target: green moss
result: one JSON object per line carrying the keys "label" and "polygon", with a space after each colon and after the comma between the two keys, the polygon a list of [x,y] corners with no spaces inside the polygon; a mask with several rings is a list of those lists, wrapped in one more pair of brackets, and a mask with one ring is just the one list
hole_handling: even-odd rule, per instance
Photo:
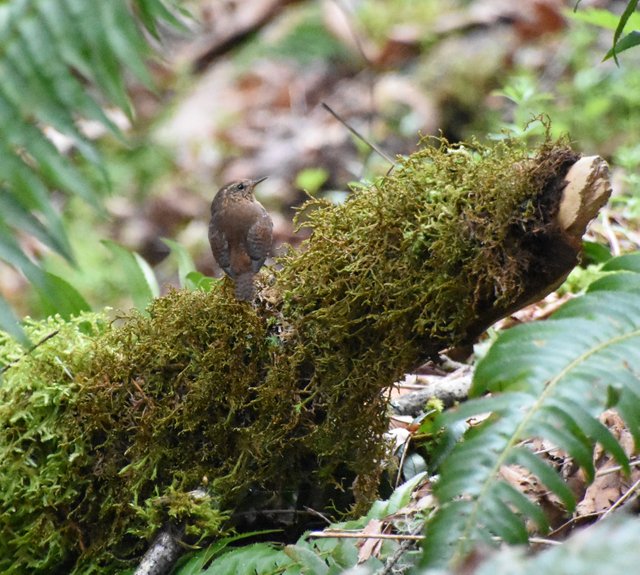
{"label": "green moss", "polygon": [[439,147],[425,147],[399,163],[392,174],[367,187],[359,187],[343,205],[331,207],[321,201],[310,201],[306,225],[314,231],[304,254],[293,253],[283,261],[284,268],[279,278],[287,303],[285,315],[298,318],[307,338],[338,347],[347,342],[361,353],[382,340],[396,362],[424,357],[425,348],[436,350],[459,343],[466,337],[468,326],[490,307],[497,309],[517,299],[527,284],[525,280],[537,251],[530,252],[537,236],[547,233],[559,199],[558,185],[567,169],[578,157],[565,143],[547,141],[532,154],[519,141],[505,141],[488,148],[475,142],[462,146],[441,141]]}
{"label": "green moss", "polygon": [[78,501],[85,497],[91,480],[78,472],[78,464],[90,457],[87,443],[78,430],[59,424],[65,415],[76,404],[79,388],[76,375],[89,361],[88,351],[107,325],[104,316],[87,314],[70,322],[55,318],[40,322],[27,321],[26,330],[32,341],[47,340],[26,356],[16,343],[4,336],[0,345],[0,353],[3,363],[12,364],[3,379],[0,392],[0,570],[4,573],[21,573],[58,568],[63,565],[81,530],[72,515]]}
{"label": "green moss", "polygon": [[[313,235],[303,251],[288,253],[275,277],[263,278],[262,297],[257,307],[235,300],[228,280],[210,293],[175,291],[154,301],[145,315],[135,313],[114,325],[99,316],[88,315],[66,324],[59,320],[29,326],[33,341],[59,329],[58,333],[7,370],[0,392],[0,569],[9,572],[109,572],[137,561],[156,531],[169,521],[183,529],[189,543],[230,530],[227,519],[234,509],[264,509],[284,500],[320,508],[357,476],[352,489],[363,506],[374,496],[387,446],[381,437],[387,426],[385,388],[409,369],[441,348],[462,342],[482,314],[505,308],[521,297],[540,231],[549,228],[563,171],[576,157],[565,144],[548,142],[532,154],[517,142],[504,142],[489,148],[474,144],[450,147],[443,141],[439,148],[425,147],[399,164],[392,175],[357,189],[340,207],[314,200],[305,209]],[[6,363],[17,361],[19,347],[5,340],[0,356]],[[189,493],[205,487],[208,495],[196,498]]]}

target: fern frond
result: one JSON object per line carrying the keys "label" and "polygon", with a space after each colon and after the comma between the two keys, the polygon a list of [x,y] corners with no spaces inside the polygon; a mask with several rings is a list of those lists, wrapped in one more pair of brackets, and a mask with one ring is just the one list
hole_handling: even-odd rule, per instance
{"label": "fern frond", "polygon": [[[71,139],[78,153],[99,172],[105,173],[101,158],[90,142],[78,128],[78,119],[96,120],[118,136],[118,130],[102,110],[106,104],[115,105],[133,116],[123,80],[126,69],[148,86],[151,81],[145,62],[150,50],[142,28],[157,36],[157,22],[177,23],[169,0],[113,0],[95,3],[78,0],[17,0],[0,6],[0,128],[3,137],[0,146],[0,220],[0,225],[7,233],[0,234],[0,258],[19,268],[39,288],[50,289],[45,276],[29,259],[13,239],[17,231],[31,234],[68,259],[72,260],[72,253],[59,217],[48,196],[53,189],[80,198],[99,208],[101,191],[77,168],[74,162],[60,153],[47,136],[47,129],[52,128]],[[16,335],[21,333],[9,315],[0,313],[0,327]]]}
{"label": "fern frond", "polygon": [[[601,575],[617,575],[621,573],[634,573],[637,569],[637,542],[640,537],[640,519],[623,515],[609,519],[578,533],[559,546],[550,548],[532,556],[525,548],[504,548],[481,561],[473,570],[475,575],[494,575],[498,573],[507,573],[511,575],[538,575],[542,573],[552,573],[556,575],[590,575],[594,573]],[[418,575],[431,575],[431,570],[418,571]],[[437,575],[446,575],[453,572],[437,570]],[[364,571],[362,575],[368,575],[372,571]]]}
{"label": "fern frond", "polygon": [[458,562],[480,541],[489,542],[495,535],[510,543],[527,542],[523,519],[532,518],[543,531],[547,525],[540,510],[501,478],[502,467],[514,464],[523,466],[540,479],[571,511],[576,504],[572,492],[557,472],[522,443],[530,438],[544,438],[563,450],[581,466],[589,480],[594,478],[593,447],[597,442],[629,472],[629,465],[624,450],[598,418],[614,402],[633,434],[636,443],[640,445],[640,371],[635,366],[640,365],[640,295],[638,285],[640,253],[622,260],[613,260],[609,265],[620,272],[596,282],[588,293],[567,303],[549,321],[520,326],[503,333],[477,367],[471,395],[477,397],[491,391],[492,397],[474,399],[442,416],[442,423],[447,426],[476,415],[491,414],[482,423],[469,429],[462,440],[441,463],[439,480],[434,490],[442,506],[427,528],[424,563],[431,566]]}

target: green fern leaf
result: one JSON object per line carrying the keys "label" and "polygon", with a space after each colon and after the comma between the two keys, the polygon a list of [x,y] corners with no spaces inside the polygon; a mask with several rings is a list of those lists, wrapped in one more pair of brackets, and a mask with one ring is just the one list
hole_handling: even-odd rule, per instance
{"label": "green fern leaf", "polygon": [[[616,575],[636,572],[638,559],[637,542],[640,537],[640,520],[634,517],[618,515],[581,531],[571,537],[561,545],[549,548],[539,553],[533,554],[526,548],[505,547],[487,557],[476,558],[473,570],[474,575],[493,575],[498,574],[521,575],[538,575],[542,573],[551,573],[555,575]],[[438,570],[421,570],[416,575],[445,575],[454,572]],[[372,575],[373,570],[362,571],[362,575]]]}
{"label": "green fern leaf", "polygon": [[158,297],[160,291],[158,283],[154,273],[152,269],[146,261],[138,254],[110,240],[102,240],[102,243],[107,247],[114,257],[118,267],[125,270],[129,289],[135,306],[140,310],[144,310],[154,297]]}
{"label": "green fern leaf", "polygon": [[[16,0],[0,5],[0,128],[3,136],[0,151],[0,183],[3,207],[11,209],[3,212],[6,229],[31,234],[71,261],[72,254],[60,217],[48,197],[53,190],[80,197],[99,210],[101,192],[76,166],[73,160],[65,156],[53,145],[48,135],[51,128],[71,139],[75,148],[102,177],[104,184],[108,181],[102,160],[89,140],[77,126],[80,119],[96,120],[120,138],[117,128],[102,111],[105,105],[114,105],[133,116],[123,80],[126,69],[150,87],[151,81],[145,62],[151,50],[142,32],[142,27],[157,35],[157,25],[161,20],[175,26],[178,22],[173,13],[173,0],[115,0],[93,3],[82,0]],[[22,251],[21,246],[0,233],[0,258],[17,267],[41,289],[47,285],[47,278]],[[0,328],[23,335],[15,323],[11,313],[0,315]]]}
{"label": "green fern leaf", "polygon": [[[150,33],[157,39],[161,37],[158,31],[157,22],[165,21],[174,28],[182,30],[186,30],[184,23],[177,18],[173,11],[170,11],[163,0],[137,0],[136,4],[137,14],[147,30]],[[174,6],[176,12],[179,12],[186,16],[188,12],[181,10],[178,6]]]}
{"label": "green fern leaf", "polygon": [[557,472],[521,442],[536,437],[547,439],[566,452],[584,469],[589,480],[594,477],[593,448],[597,441],[629,472],[629,464],[623,449],[597,417],[614,402],[638,443],[640,439],[640,372],[632,367],[640,363],[640,295],[637,288],[639,274],[631,272],[640,261],[638,253],[630,257],[612,259],[607,265],[614,269],[625,270],[602,280],[584,296],[570,301],[547,322],[520,326],[503,333],[477,367],[471,395],[477,397],[491,391],[492,397],[474,399],[443,415],[440,421],[446,426],[483,414],[491,414],[483,422],[470,428],[462,440],[443,460],[438,470],[440,475],[434,491],[442,506],[427,527],[424,562],[431,566],[458,562],[479,542],[496,536],[509,542],[526,541],[523,519],[529,516],[543,529],[547,524],[538,508],[499,477],[503,466],[515,464],[525,467],[559,497],[569,512],[576,505],[572,492]]}

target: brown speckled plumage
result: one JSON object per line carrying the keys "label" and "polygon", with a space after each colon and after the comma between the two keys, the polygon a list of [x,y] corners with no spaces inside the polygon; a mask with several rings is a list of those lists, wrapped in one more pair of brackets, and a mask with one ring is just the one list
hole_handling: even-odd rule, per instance
{"label": "brown speckled plumage", "polygon": [[263,265],[271,249],[272,243],[272,221],[263,206],[255,198],[253,192],[255,186],[266,178],[255,180],[246,179],[230,183],[219,190],[211,204],[211,219],[209,229],[209,239],[214,258],[227,275],[234,280],[236,297],[240,300],[249,301],[253,299],[254,293],[253,277]]}

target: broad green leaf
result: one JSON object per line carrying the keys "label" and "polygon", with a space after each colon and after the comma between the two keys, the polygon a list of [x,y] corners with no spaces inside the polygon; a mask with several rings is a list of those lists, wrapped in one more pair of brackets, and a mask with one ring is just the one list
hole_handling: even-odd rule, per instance
{"label": "broad green leaf", "polygon": [[[606,9],[590,8],[578,11],[568,10],[564,10],[564,15],[570,19],[575,21],[579,21],[613,31],[617,30],[620,20],[620,16]],[[628,20],[627,24],[635,28],[640,26],[640,14],[632,14]]]}
{"label": "broad green leaf", "polygon": [[603,271],[618,271],[623,270],[640,273],[640,252],[632,252],[634,253],[627,254],[610,259],[602,268]]}
{"label": "broad green leaf", "polygon": [[[4,201],[0,208],[9,227],[19,232],[30,233],[72,262],[72,253],[60,218],[51,204],[50,195],[55,191],[82,198],[95,208],[100,210],[100,187],[106,188],[108,181],[101,159],[89,139],[79,129],[78,119],[96,120],[117,136],[122,135],[102,110],[114,105],[133,116],[125,88],[124,75],[127,69],[147,84],[151,84],[145,61],[150,51],[142,26],[158,36],[159,22],[185,29],[173,12],[179,13],[174,0],[115,0],[95,4],[81,0],[16,0],[0,4],[0,125],[3,131],[0,146],[0,183]],[[51,311],[55,308],[67,314],[86,304],[58,284],[49,295],[52,280],[43,274],[4,233],[0,233],[0,257],[23,272],[44,296]],[[70,138],[74,147],[103,177],[103,186],[97,186],[78,168],[74,157],[62,155],[49,138],[52,128]],[[147,265],[139,260],[138,265],[148,285],[153,286]],[[64,301],[54,301],[57,292],[67,294]],[[4,327],[15,332],[12,320]]]}
{"label": "broad green leaf", "polygon": [[32,281],[36,281],[41,279],[43,273],[31,260],[24,252],[18,243],[14,234],[4,221],[0,219],[0,258],[20,270]]}
{"label": "broad green leaf", "polygon": [[97,154],[91,145],[81,135],[76,127],[73,115],[73,110],[68,105],[70,100],[74,102],[73,94],[66,94],[60,90],[60,83],[52,72],[56,71],[64,76],[64,70],[60,70],[55,64],[49,64],[50,56],[50,49],[41,29],[35,19],[22,20],[19,25],[19,37],[17,41],[11,44],[5,55],[8,63],[13,53],[14,58],[12,63],[21,70],[22,74],[28,75],[28,83],[34,94],[34,107],[40,119],[44,125],[50,125],[62,133],[72,137],[78,147],[88,159],[97,163]]}
{"label": "broad green leaf", "polygon": [[587,264],[592,263],[597,264],[604,263],[612,258],[612,256],[608,248],[600,243],[588,241],[583,241],[583,253]]}
{"label": "broad green leaf", "polygon": [[[567,452],[583,469],[585,473],[587,481],[591,482],[595,475],[595,471],[592,458],[592,446],[578,429],[579,435],[577,435],[571,430],[563,428],[563,424],[567,423],[566,415],[559,411],[554,414],[554,421],[548,422],[534,419],[529,427],[524,430],[525,435],[532,437],[539,436],[548,440],[554,445]],[[544,412],[550,411],[545,408]]]}
{"label": "broad green leaf", "polygon": [[63,233],[62,228],[43,224],[34,214],[27,210],[16,201],[16,196],[0,189],[0,219],[4,221],[12,227],[29,233],[38,239],[53,250],[59,253],[72,262],[72,254],[66,237]]}
{"label": "broad green leaf", "polygon": [[[521,401],[524,404],[530,402],[530,396],[527,394],[518,395],[515,390],[510,396],[496,395],[489,398],[472,399],[467,401],[444,412],[436,418],[436,424],[448,427],[457,422],[466,420],[472,417],[491,412],[501,412],[507,410],[512,410],[517,401]],[[473,396],[482,392],[474,389]]]}
{"label": "broad green leaf", "polygon": [[80,38],[76,36],[73,42],[68,42],[69,27],[73,22],[63,2],[37,2],[35,8],[39,15],[42,22],[56,39],[55,44],[65,64],[76,70],[85,78],[95,83],[97,83],[93,73],[93,68],[91,64],[90,51],[86,49]]}
{"label": "broad green leaf", "polygon": [[615,575],[636,573],[637,569],[637,542],[640,535],[640,521],[637,517],[619,514],[576,532],[561,545],[548,547],[537,553],[531,553],[525,548],[504,547],[498,552],[480,560],[480,564],[474,566],[474,575],[539,575],[543,574],[564,575]]}
{"label": "broad green leaf", "polygon": [[[97,209],[101,207],[96,192],[89,183],[72,164],[62,157],[50,141],[43,136],[35,127],[25,127],[22,134],[23,144],[37,162],[40,172],[52,187],[57,187],[71,194],[79,196]],[[21,142],[15,141],[16,146]]]}
{"label": "broad green leaf", "polygon": [[427,473],[422,472],[396,488],[388,500],[382,501],[376,501],[371,508],[366,517],[368,519],[381,519],[397,511],[408,504],[414,489],[422,480]]}
{"label": "broad green leaf", "polygon": [[0,298],[0,329],[10,335],[25,347],[29,346],[31,343],[11,308],[4,299]]}
{"label": "broad green leaf", "polygon": [[410,479],[421,473],[427,472],[428,468],[425,459],[418,452],[413,452],[406,457],[402,466],[402,473],[405,478]]}
{"label": "broad green leaf", "polygon": [[49,316],[58,314],[65,319],[78,315],[83,312],[91,310],[90,306],[78,291],[64,279],[48,272],[44,272],[44,286],[36,285],[36,290],[42,301],[45,314]]}
{"label": "broad green leaf", "polygon": [[[466,495],[477,497],[483,494],[490,486],[504,464],[511,448],[515,442],[512,430],[518,426],[518,419],[512,414],[510,417],[497,417],[469,430],[465,437],[439,466],[440,478],[434,487],[434,491],[440,502],[447,501]],[[483,502],[479,500],[478,507],[474,512],[479,512]]]}
{"label": "broad green leaf", "polygon": [[[617,514],[600,522],[575,532],[560,545],[552,546],[535,553],[524,547],[503,546],[499,551],[489,554],[485,552],[473,556],[473,575],[539,575],[543,574],[562,575],[615,575],[636,573],[637,569],[637,542],[640,537],[640,519],[634,516],[622,514]],[[416,575],[445,575],[448,571],[424,569],[412,572]]]}
{"label": "broad green leaf", "polygon": [[441,506],[436,514],[427,522],[421,564],[431,568],[444,566],[451,561],[455,545],[455,560],[465,557],[478,541],[479,536],[471,537],[471,533],[465,533],[465,528],[471,530],[473,522],[470,516],[473,504],[468,500],[459,499],[440,502]]}
{"label": "broad green leaf", "polygon": [[335,561],[335,565],[343,569],[346,569],[355,565],[358,560],[358,550],[353,540],[339,539],[331,554],[331,558]]}
{"label": "broad green leaf", "polygon": [[132,110],[125,90],[124,85],[114,53],[111,47],[105,39],[105,32],[101,24],[99,11],[95,7],[80,0],[62,0],[59,4],[60,8],[64,9],[66,18],[75,24],[76,29],[78,46],[89,55],[93,79],[112,101],[130,117],[132,116]]}
{"label": "broad green leaf", "polygon": [[[76,128],[74,117],[79,114],[87,118],[96,120],[118,137],[121,137],[120,131],[105,114],[100,106],[88,95],[86,90],[73,75],[68,74],[65,64],[63,54],[58,52],[60,48],[60,39],[54,37],[49,26],[40,19],[33,19],[25,22],[23,33],[24,42],[28,44],[30,54],[34,63],[34,72],[50,89],[39,97],[40,107],[46,110],[48,106],[55,106],[55,113],[52,119],[53,125],[63,133],[73,138],[74,144],[89,161],[95,164],[100,164],[100,158],[91,144]],[[65,121],[56,122],[56,116],[61,116]],[[73,109],[69,108],[69,103],[73,103]],[[52,57],[51,50],[56,57]]]}
{"label": "broad green leaf", "polygon": [[132,297],[136,308],[144,310],[151,300],[159,295],[159,287],[153,271],[147,262],[138,254],[110,240],[102,240],[102,242],[111,252],[115,259],[114,264],[125,270],[128,286],[128,290]]}
{"label": "broad green leaf", "polygon": [[121,65],[131,70],[138,80],[142,82],[147,89],[153,90],[153,81],[145,63],[144,57],[149,51],[149,47],[142,37],[125,4],[121,3],[100,3],[97,8],[102,14],[103,29],[106,35],[106,40],[119,60]]}
{"label": "broad green leaf", "polygon": [[498,481],[495,486],[496,495],[502,501],[511,505],[520,512],[523,516],[530,517],[537,525],[539,530],[543,532],[549,531],[549,526],[548,521],[544,513],[540,507],[534,503],[521,492],[510,484],[504,481]]}
{"label": "broad green leaf", "polygon": [[624,450],[606,426],[586,412],[570,398],[552,398],[549,402],[551,406],[558,405],[574,420],[579,430],[583,430],[587,437],[592,438],[602,445],[603,448],[615,458],[618,463],[622,466],[626,473],[630,473],[629,461]]}
{"label": "broad green leaf", "polygon": [[176,16],[172,11],[173,9],[177,13],[190,18],[191,16],[184,7],[177,5],[170,5],[172,9],[162,0],[137,0],[136,5],[138,9],[138,14],[145,27],[156,39],[160,39],[156,23],[160,21],[164,21],[168,23],[177,30],[187,31],[186,25],[180,20]]}
{"label": "broad green leaf", "polygon": [[[195,271],[195,264],[189,252],[180,244],[170,239],[162,238],[162,240],[170,249],[172,254],[177,258],[178,264],[178,271],[180,286],[183,287],[191,287],[193,290],[194,283],[189,281],[189,275]],[[194,277],[194,280],[199,281],[204,276],[200,273],[201,278]]]}
{"label": "broad green leaf", "polygon": [[603,291],[623,291],[640,292],[640,273],[628,271],[619,271],[621,272],[611,274],[598,279],[591,283],[587,289],[588,292]]}
{"label": "broad green leaf", "polygon": [[491,533],[499,533],[501,538],[508,543],[513,544],[525,544],[528,540],[527,530],[523,522],[519,516],[515,514],[503,499],[497,496],[495,497],[487,498],[487,503],[483,510],[484,515],[483,519]]}
{"label": "broad green leaf", "polygon": [[312,195],[317,193],[330,176],[326,169],[322,168],[306,168],[298,173],[295,180],[295,185],[301,189]]}
{"label": "broad green leaf", "polygon": [[623,418],[633,436],[636,445],[640,445],[640,392],[630,387],[632,386],[625,386],[624,390],[620,393],[618,402],[616,408]]}

